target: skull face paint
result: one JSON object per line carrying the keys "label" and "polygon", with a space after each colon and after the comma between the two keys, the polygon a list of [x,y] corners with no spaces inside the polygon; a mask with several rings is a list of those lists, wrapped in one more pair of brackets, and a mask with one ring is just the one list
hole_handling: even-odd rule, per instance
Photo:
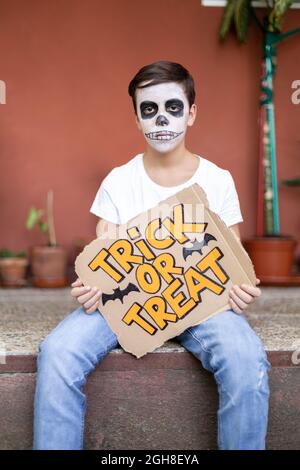
{"label": "skull face paint", "polygon": [[168,152],[175,148],[184,138],[187,128],[189,116],[189,103],[181,85],[175,82],[168,82],[147,87],[136,90],[136,97],[137,113],[140,125],[146,139],[150,146],[160,152]]}

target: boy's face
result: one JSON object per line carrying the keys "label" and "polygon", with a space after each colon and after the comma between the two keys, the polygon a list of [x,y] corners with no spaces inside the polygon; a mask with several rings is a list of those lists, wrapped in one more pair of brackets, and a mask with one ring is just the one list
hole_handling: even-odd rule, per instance
{"label": "boy's face", "polygon": [[[194,121],[195,115],[190,112],[188,100],[181,85],[175,82],[169,82],[151,86],[136,90],[136,100],[137,114],[136,121],[139,129],[142,131],[147,142],[152,148],[161,153],[169,152],[179,145],[185,137],[188,125],[192,125]],[[190,108],[194,110],[195,105]]]}

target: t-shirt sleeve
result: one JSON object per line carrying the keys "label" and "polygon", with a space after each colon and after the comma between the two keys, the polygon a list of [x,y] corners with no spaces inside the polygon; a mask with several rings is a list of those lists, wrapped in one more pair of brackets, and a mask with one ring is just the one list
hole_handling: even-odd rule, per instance
{"label": "t-shirt sleeve", "polygon": [[235,224],[243,222],[243,218],[240,207],[239,199],[233,178],[230,172],[226,169],[226,176],[227,174],[226,182],[225,186],[226,186],[223,203],[219,215],[224,221],[228,227]]}
{"label": "t-shirt sleeve", "polygon": [[107,184],[107,179],[105,178],[102,182],[97,192],[94,200],[89,211],[97,216],[115,224],[119,224],[119,213],[117,207],[113,201],[109,188]]}

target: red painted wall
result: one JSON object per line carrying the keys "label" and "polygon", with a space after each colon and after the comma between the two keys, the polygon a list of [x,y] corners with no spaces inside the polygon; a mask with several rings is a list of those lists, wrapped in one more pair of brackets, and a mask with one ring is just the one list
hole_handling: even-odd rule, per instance
{"label": "red painted wall", "polygon": [[[26,0],[0,0],[0,78],[7,84],[7,104],[0,106],[0,143],[1,179],[0,194],[1,224],[0,245],[15,249],[27,248],[42,239],[38,232],[28,233],[24,226],[28,209],[32,204],[41,207],[45,204],[47,190],[52,187],[55,192],[55,213],[58,241],[70,249],[77,236],[94,237],[96,218],[88,212],[101,180],[112,167],[122,164],[144,148],[144,141],[135,124],[131,101],[127,93],[128,82],[142,65],[164,59],[180,62],[190,70],[196,82],[198,113],[196,122],[187,137],[187,148],[230,170],[234,176],[245,221],[241,226],[242,237],[254,236],[256,215],[257,162],[259,145],[257,124],[261,47],[259,31],[252,25],[247,45],[238,45],[233,37],[223,45],[218,44],[217,35],[222,9],[202,7],[200,0],[111,0],[107,2],[96,0]],[[279,179],[299,174],[300,141],[299,137],[300,107],[291,103],[291,82],[300,78],[300,36],[280,45],[275,99],[277,123]],[[281,232],[299,236],[299,188],[281,188],[280,193]],[[289,11],[285,25],[286,29],[300,25],[300,11]]]}

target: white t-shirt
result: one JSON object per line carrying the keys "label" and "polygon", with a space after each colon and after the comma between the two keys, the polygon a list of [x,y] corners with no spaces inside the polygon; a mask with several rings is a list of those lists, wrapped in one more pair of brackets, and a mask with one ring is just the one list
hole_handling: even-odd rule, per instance
{"label": "white t-shirt", "polygon": [[156,183],[148,176],[143,163],[143,153],[139,153],[125,164],[114,168],[110,171],[101,183],[89,212],[108,221],[118,224],[123,224],[132,218],[155,206],[161,201],[171,196],[186,187],[194,183],[198,183],[206,193],[210,209],[218,214],[228,227],[243,221],[238,196],[233,178],[230,172],[222,168],[201,156],[197,155],[199,159],[199,165],[193,176],[182,184],[170,187],[162,186]]}

